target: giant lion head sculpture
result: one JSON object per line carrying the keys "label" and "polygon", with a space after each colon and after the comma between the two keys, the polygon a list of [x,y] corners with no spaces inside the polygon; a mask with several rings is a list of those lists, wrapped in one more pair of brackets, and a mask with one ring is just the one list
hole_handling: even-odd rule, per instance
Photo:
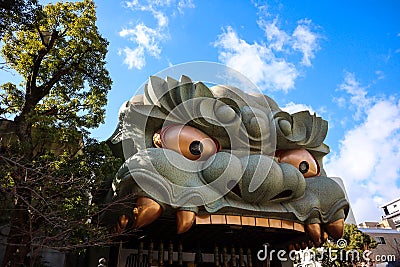
{"label": "giant lion head sculpture", "polygon": [[265,95],[249,94],[229,85],[208,86],[201,82],[193,82],[188,76],[181,76],[179,81],[169,77],[164,80],[152,75],[144,89],[144,94],[136,96],[124,104],[120,111],[118,128],[110,139],[115,153],[123,153],[125,161],[116,175],[112,185],[114,199],[127,198],[127,203],[110,216],[117,222],[115,230],[120,232],[129,228],[140,229],[153,239],[162,238],[205,246],[219,242],[240,242],[247,246],[253,246],[268,242],[278,246],[298,244],[304,246],[320,246],[329,236],[335,239],[342,237],[344,220],[349,210],[349,206],[342,188],[325,173],[322,159],[329,151],[329,147],[323,143],[329,126],[326,121],[306,111],[292,114],[282,111],[274,101]]}

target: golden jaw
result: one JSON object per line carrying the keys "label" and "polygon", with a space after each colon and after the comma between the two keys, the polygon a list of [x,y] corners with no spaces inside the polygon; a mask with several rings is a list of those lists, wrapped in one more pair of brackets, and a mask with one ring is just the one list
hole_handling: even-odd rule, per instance
{"label": "golden jaw", "polygon": [[[326,225],[321,225],[317,223],[305,225],[287,220],[271,219],[249,216],[225,215],[220,214],[202,215],[196,215],[193,211],[179,210],[176,213],[176,231],[178,235],[182,234],[190,230],[194,224],[199,225],[226,225],[232,227],[254,227],[290,231],[307,234],[306,236],[294,243],[288,245],[289,250],[315,246],[319,248],[330,236],[334,239],[339,239],[343,235],[344,225],[344,219],[340,219]],[[136,199],[136,205],[133,211],[133,228],[138,229],[146,226],[157,220],[161,215],[163,211],[161,206],[155,201],[147,197],[140,197]],[[117,232],[122,233],[127,226],[129,221],[129,217],[125,215],[121,215],[117,227]]]}

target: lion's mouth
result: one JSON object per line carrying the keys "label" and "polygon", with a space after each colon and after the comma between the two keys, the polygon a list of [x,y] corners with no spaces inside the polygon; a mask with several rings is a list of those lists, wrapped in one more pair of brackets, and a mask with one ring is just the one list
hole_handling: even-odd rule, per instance
{"label": "lion's mouth", "polygon": [[[176,152],[160,149],[148,149],[144,155],[141,151],[128,160],[119,173],[119,195],[133,194],[135,199],[133,213],[126,214],[131,223],[119,223],[119,225],[132,225],[133,229],[150,229],[147,233],[155,238],[153,232],[166,237],[157,230],[162,229],[174,236],[191,236],[192,241],[197,238],[203,238],[208,230],[222,229],[241,228],[241,232],[236,233],[245,244],[246,235],[252,235],[245,229],[254,228],[259,234],[260,244],[268,232],[268,238],[278,230],[286,232],[288,236],[295,236],[296,244],[319,246],[330,236],[334,238],[340,238],[343,232],[344,219],[349,208],[343,192],[339,185],[330,178],[321,176],[297,180],[296,175],[286,188],[280,187],[271,191],[267,184],[262,187],[270,193],[267,199],[261,191],[255,192],[257,197],[252,201],[246,180],[233,178],[237,171],[232,171],[240,165],[240,161],[227,153],[222,152],[216,153],[220,164],[226,157],[226,162],[237,162],[233,165],[222,166],[230,171],[228,177],[224,182],[228,190],[227,194],[220,194],[216,188],[205,183],[204,176],[209,174],[203,170],[201,177],[194,164],[190,165],[188,170],[184,172],[177,167],[163,164],[163,157],[178,161],[183,159]],[[175,177],[166,177],[161,175],[166,165],[169,169],[169,173],[175,173]],[[322,189],[328,189],[335,192],[321,198],[320,193]],[[268,160],[262,156],[252,156],[247,160],[257,162],[261,159]],[[302,182],[302,195],[295,192],[298,181]],[[293,168],[289,166],[286,171],[298,172]],[[170,183],[174,178],[180,178],[175,180],[178,184]],[[216,198],[209,198],[216,193]],[[124,227],[120,227],[119,231],[123,231]],[[282,244],[282,239],[277,239]]]}
{"label": "lion's mouth", "polygon": [[[321,223],[304,224],[300,222],[276,217],[261,217],[257,215],[235,215],[227,213],[208,214],[203,211],[196,214],[193,212],[185,210],[179,210],[175,211],[175,215],[169,210],[163,210],[159,204],[150,198],[144,197],[140,197],[136,200],[134,212],[132,228],[137,229],[141,229],[140,234],[148,240],[163,240],[168,239],[182,243],[186,249],[190,249],[200,245],[204,251],[212,251],[212,247],[213,243],[226,244],[239,244],[244,247],[254,247],[258,244],[260,246],[268,240],[271,245],[291,250],[296,249],[316,246],[317,247],[321,246],[329,237],[336,239],[340,238],[343,232],[344,224],[343,218],[325,224]],[[208,240],[213,240],[212,244]]]}

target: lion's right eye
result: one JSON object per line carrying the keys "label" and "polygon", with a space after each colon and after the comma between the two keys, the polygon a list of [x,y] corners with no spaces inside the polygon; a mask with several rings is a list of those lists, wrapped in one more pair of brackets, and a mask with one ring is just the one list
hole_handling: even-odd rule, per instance
{"label": "lion's right eye", "polygon": [[318,176],[320,172],[320,169],[318,163],[315,159],[307,150],[303,149],[293,149],[291,150],[282,150],[277,152],[278,161],[288,163],[292,165],[298,169],[302,173],[305,178],[311,177]]}
{"label": "lion's right eye", "polygon": [[[187,158],[191,160],[204,160],[208,158],[219,151],[219,144],[213,139],[203,132],[195,128],[190,126],[180,125],[170,125],[170,126],[163,127],[159,133],[159,142],[156,146],[173,150],[181,154]],[[153,136],[153,140],[155,139]]]}

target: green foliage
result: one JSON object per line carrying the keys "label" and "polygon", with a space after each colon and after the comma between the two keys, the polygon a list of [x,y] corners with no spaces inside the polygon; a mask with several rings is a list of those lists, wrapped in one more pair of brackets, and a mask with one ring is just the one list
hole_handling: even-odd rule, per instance
{"label": "green foliage", "polygon": [[362,252],[367,249],[371,249],[376,248],[378,244],[377,244],[375,240],[368,235],[358,230],[357,226],[353,224],[347,224],[345,228],[343,237],[347,242],[347,249],[355,249],[361,252]]}
{"label": "green foliage", "polygon": [[0,38],[2,38],[5,32],[15,30],[19,28],[27,28],[31,27],[37,10],[40,6],[38,4],[36,0],[0,0]]}
{"label": "green foliage", "polygon": [[6,83],[2,85],[1,84],[0,98],[0,102],[1,104],[0,109],[0,113],[5,114],[15,114],[20,112],[23,106],[24,102],[24,92],[16,87],[14,84],[10,83]]}
{"label": "green foliage", "polygon": [[44,124],[58,124],[64,127],[95,127],[104,121],[104,109],[107,99],[107,93],[111,86],[111,82],[108,72],[105,67],[105,60],[108,42],[99,33],[95,23],[96,19],[94,3],[90,0],[85,1],[49,4],[38,11],[32,28],[27,29],[23,28],[12,32],[6,32],[3,39],[2,55],[6,59],[7,65],[23,77],[23,84],[19,86],[8,84],[1,87],[0,116],[6,117],[12,113],[17,116],[22,113],[21,104],[22,99],[33,101],[34,109],[31,119]]}
{"label": "green foliage", "polygon": [[7,247],[4,259],[11,262],[13,266],[25,265],[28,253],[32,260],[28,265],[33,266],[34,260],[41,248],[48,247],[60,250],[72,250],[81,249],[92,244],[103,244],[111,241],[107,231],[97,224],[96,218],[103,207],[96,204],[95,200],[104,194],[103,188],[122,163],[112,155],[107,145],[88,138],[88,129],[98,126],[104,119],[107,95],[112,83],[106,68],[107,41],[97,30],[95,7],[93,0],[86,0],[70,2],[58,2],[41,7],[35,0],[0,0],[0,36],[3,44],[1,51],[7,68],[13,69],[21,78],[21,84],[6,83],[0,86],[0,196],[2,200],[0,207],[0,222],[8,221],[11,226],[8,243],[20,245]]}
{"label": "green foliage", "polygon": [[323,247],[325,252],[324,253],[322,262],[323,266],[354,266],[358,264],[356,263],[364,262],[363,254],[365,250],[373,249],[377,247],[376,241],[368,235],[358,230],[357,226],[353,224],[345,224],[344,234],[341,240],[337,242],[326,242]]}

